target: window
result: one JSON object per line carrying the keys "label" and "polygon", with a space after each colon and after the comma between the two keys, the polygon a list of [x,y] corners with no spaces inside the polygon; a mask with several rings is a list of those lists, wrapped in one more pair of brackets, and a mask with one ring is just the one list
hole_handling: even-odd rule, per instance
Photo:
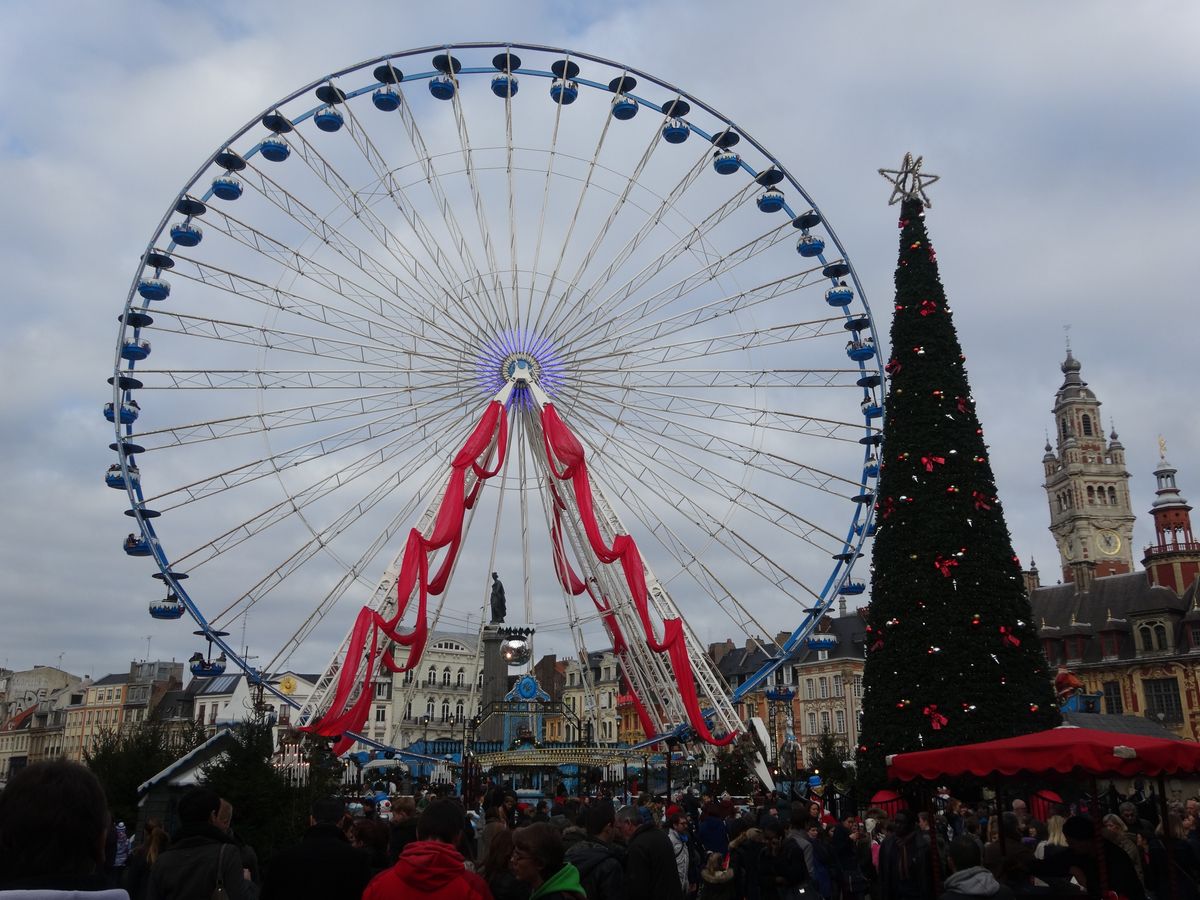
{"label": "window", "polygon": [[429,719],[433,719],[435,715],[435,700],[430,696],[427,700],[425,716]]}
{"label": "window", "polygon": [[430,666],[427,676],[427,685],[435,685],[437,675],[435,666]]}
{"label": "window", "polygon": [[375,713],[375,723],[386,723],[386,707],[381,706],[376,708]]}
{"label": "window", "polygon": [[1152,717],[1164,723],[1182,723],[1183,718],[1177,678],[1164,678],[1162,679],[1147,679],[1143,681],[1147,712]]}
{"label": "window", "polygon": [[458,721],[462,721],[465,719],[464,712],[464,704],[462,700],[456,702],[455,711],[455,716]]}
{"label": "window", "polygon": [[1161,621],[1154,620],[1142,623],[1138,628],[1138,635],[1141,650],[1147,652],[1170,650],[1165,624]]}
{"label": "window", "polygon": [[451,683],[451,671],[449,667],[447,667],[443,670],[442,679],[442,687],[449,687]]}
{"label": "window", "polygon": [[456,686],[460,688],[464,686],[465,676],[465,668],[460,667],[457,673],[456,682]]}
{"label": "window", "polygon": [[1117,505],[1117,496],[1115,487],[1111,486],[1108,488],[1109,504],[1112,505]]}
{"label": "window", "polygon": [[825,661],[829,659],[829,651],[826,649],[821,649],[817,651],[817,657],[818,661]]}
{"label": "window", "polygon": [[414,678],[414,673],[411,668],[404,673],[403,684],[408,685],[412,683]]}
{"label": "window", "polygon": [[198,710],[197,721],[203,724],[205,720],[206,704],[200,704]]}
{"label": "window", "polygon": [[829,696],[828,689],[828,678],[823,676],[819,678],[819,696],[821,699],[825,699]]}
{"label": "window", "polygon": [[855,699],[860,699],[862,695],[862,676],[855,676],[853,680],[852,689],[852,694]]}
{"label": "window", "polygon": [[390,692],[389,690],[390,686],[387,682],[380,682],[375,684],[375,697],[378,699],[388,699]]}
{"label": "window", "polygon": [[1093,436],[1093,426],[1091,417],[1087,414],[1083,414],[1081,418],[1082,432],[1084,436]]}
{"label": "window", "polygon": [[1191,623],[1189,626],[1189,649],[1193,651],[1200,650],[1200,623]]}
{"label": "window", "polygon": [[815,699],[815,683],[813,678],[806,678],[806,697],[810,700]]}
{"label": "window", "polygon": [[816,719],[816,714],[812,712],[807,713],[808,732],[811,736],[817,734]]}
{"label": "window", "polygon": [[441,706],[441,721],[444,722],[448,721],[450,717],[450,705],[448,700],[443,700]]}
{"label": "window", "polygon": [[833,677],[833,697],[840,698],[844,696],[843,677],[839,674],[835,674]]}
{"label": "window", "polygon": [[835,711],[836,732],[843,735],[846,731],[846,720],[845,711],[841,709]]}
{"label": "window", "polygon": [[821,730],[822,734],[830,731],[830,714],[828,710],[825,710],[820,712]]}
{"label": "window", "polygon": [[1094,487],[1089,485],[1086,491],[1088,505],[1095,505],[1095,491]]}
{"label": "window", "polygon": [[404,718],[406,720],[412,720],[412,702],[411,700],[407,702],[405,707]]}
{"label": "window", "polygon": [[1123,702],[1119,682],[1115,681],[1107,681],[1102,684],[1105,713],[1112,715],[1123,715]]}
{"label": "window", "polygon": [[1069,430],[1066,417],[1064,417],[1060,422],[1060,426],[1061,436],[1064,441],[1069,435]]}

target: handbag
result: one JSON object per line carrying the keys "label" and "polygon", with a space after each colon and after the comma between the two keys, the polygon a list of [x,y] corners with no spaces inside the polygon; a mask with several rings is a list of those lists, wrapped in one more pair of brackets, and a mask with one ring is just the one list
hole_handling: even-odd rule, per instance
{"label": "handbag", "polygon": [[211,895],[211,900],[229,900],[229,896],[225,888],[223,876],[223,861],[225,852],[228,847],[227,843],[222,845],[219,852],[218,864],[216,876],[216,885]]}

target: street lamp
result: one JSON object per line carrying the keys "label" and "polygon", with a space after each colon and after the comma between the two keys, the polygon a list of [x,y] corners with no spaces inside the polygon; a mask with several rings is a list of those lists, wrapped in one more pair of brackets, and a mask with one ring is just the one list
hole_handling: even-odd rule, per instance
{"label": "street lamp", "polygon": [[[428,732],[431,718],[428,714],[424,714],[421,719],[422,725],[422,737],[421,752],[422,756],[429,756],[428,741]],[[425,762],[423,760],[419,765],[419,777],[424,777]]]}

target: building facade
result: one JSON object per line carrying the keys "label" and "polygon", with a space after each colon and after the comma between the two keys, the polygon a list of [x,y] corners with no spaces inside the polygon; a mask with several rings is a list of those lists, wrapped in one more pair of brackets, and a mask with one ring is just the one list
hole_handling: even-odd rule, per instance
{"label": "building facade", "polygon": [[127,673],[108,674],[95,682],[81,684],[80,701],[66,709],[63,744],[65,756],[81,762],[102,734],[133,727],[152,713],[155,705],[168,691],[182,687],[183,663],[171,661],[134,661]]}
{"label": "building facade", "polygon": [[1155,542],[1142,551],[1143,570],[1133,569],[1132,516],[1123,448],[1113,432],[1106,443],[1099,434],[1098,401],[1080,377],[1080,363],[1069,354],[1062,367],[1065,379],[1054,401],[1059,453],[1047,452],[1044,461],[1052,530],[1059,547],[1064,583],[1041,587],[1035,570],[1026,574],[1034,613],[1046,658],[1068,687],[1077,678],[1084,694],[1101,696],[1102,713],[1146,716],[1183,737],[1200,740],[1200,546],[1193,537],[1189,507],[1176,484],[1176,470],[1167,461],[1161,441],[1155,500],[1150,512],[1155,522]]}
{"label": "building facade", "polygon": [[[386,674],[376,679],[373,686],[375,697],[366,729],[369,735],[399,747],[409,747],[419,742],[464,738],[468,720],[479,712],[482,683],[482,664],[478,634],[438,631],[430,634],[420,662],[416,668],[404,673]],[[407,658],[407,648],[396,647],[396,660],[402,664]]]}

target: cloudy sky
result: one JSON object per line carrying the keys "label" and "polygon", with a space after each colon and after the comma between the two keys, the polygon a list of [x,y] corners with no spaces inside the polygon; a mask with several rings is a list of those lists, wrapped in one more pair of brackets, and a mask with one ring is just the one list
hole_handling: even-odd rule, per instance
{"label": "cloudy sky", "polygon": [[[1017,552],[1053,581],[1058,556],[1048,534],[1040,461],[1068,325],[1072,348],[1127,449],[1139,548],[1149,542],[1158,434],[1163,434],[1186,496],[1200,497],[1200,421],[1195,408],[1194,289],[1200,278],[1192,224],[1199,195],[1200,8],[1185,0],[1130,5],[1105,2],[970,4],[951,2],[857,3],[762,2],[749,8],[714,2],[456,4],[345,3],[332,15],[328,4],[109,2],[7,4],[0,44],[0,159],[6,187],[0,206],[0,246],[8,314],[3,336],[6,507],[0,549],[4,576],[0,666],[54,665],[98,676],[146,656],[187,658],[193,639],[146,618],[146,568],[120,553],[122,497],[102,484],[112,432],[102,418],[119,314],[140,253],[176,192],[229,134],[275,100],[321,75],[382,54],[423,45],[486,40],[544,43],[616,59],[678,85],[728,115],[780,158],[819,203],[850,253],[886,337],[896,249],[895,212],[877,172],[913,150],[940,176],[928,218]],[[759,610],[768,625],[790,631],[785,612]]]}

